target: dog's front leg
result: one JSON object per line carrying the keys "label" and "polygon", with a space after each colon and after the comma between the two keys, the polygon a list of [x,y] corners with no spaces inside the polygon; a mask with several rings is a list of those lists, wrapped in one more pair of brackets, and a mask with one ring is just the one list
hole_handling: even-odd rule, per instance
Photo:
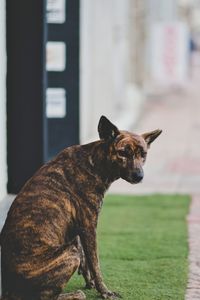
{"label": "dog's front leg", "polygon": [[80,236],[82,244],[90,272],[91,276],[94,281],[95,287],[97,290],[101,295],[103,299],[115,299],[119,297],[120,297],[117,293],[110,291],[106,286],[103,281],[100,269],[98,256],[97,253],[96,231],[96,228],[91,227],[82,231]]}
{"label": "dog's front leg", "polygon": [[81,262],[80,260],[80,265],[78,270],[78,274],[83,276],[85,280],[86,286],[84,287],[88,289],[95,288],[94,280],[91,277],[90,271],[88,266],[88,262],[87,262],[85,254],[81,243],[80,238],[78,235],[76,241],[76,246],[80,254]]}

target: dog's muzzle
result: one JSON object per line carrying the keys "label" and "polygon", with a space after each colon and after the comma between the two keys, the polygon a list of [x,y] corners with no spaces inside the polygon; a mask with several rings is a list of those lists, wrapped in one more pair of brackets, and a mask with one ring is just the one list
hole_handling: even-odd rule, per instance
{"label": "dog's muzzle", "polygon": [[122,171],[121,174],[121,178],[129,182],[129,183],[136,184],[142,181],[143,177],[144,177],[144,173],[142,169],[135,169],[134,171],[130,172]]}
{"label": "dog's muzzle", "polygon": [[142,169],[139,170],[135,172],[133,172],[132,177],[133,181],[136,183],[137,183],[141,182],[144,176],[144,173]]}

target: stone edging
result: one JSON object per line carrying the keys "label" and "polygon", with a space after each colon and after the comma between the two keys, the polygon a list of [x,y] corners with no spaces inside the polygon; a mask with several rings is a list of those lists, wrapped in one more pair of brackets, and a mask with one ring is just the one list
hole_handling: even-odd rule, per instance
{"label": "stone edging", "polygon": [[190,211],[187,219],[188,223],[188,229],[189,255],[189,268],[188,281],[185,300],[200,300],[200,195],[194,195],[191,202]]}

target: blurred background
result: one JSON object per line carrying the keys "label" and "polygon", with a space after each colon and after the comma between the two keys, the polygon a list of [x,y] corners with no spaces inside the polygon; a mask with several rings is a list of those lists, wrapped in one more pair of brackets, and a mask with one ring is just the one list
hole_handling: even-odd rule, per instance
{"label": "blurred background", "polygon": [[0,0],[0,7],[0,166],[0,200],[7,199],[6,195],[18,193],[23,184],[42,164],[50,159],[65,147],[78,143],[86,143],[98,138],[97,131],[98,120],[102,114],[106,116],[121,129],[131,130],[140,133],[158,128],[163,129],[163,134],[151,147],[145,170],[144,184],[134,187],[118,180],[109,191],[116,193],[142,193],[163,192],[198,193],[200,188],[200,106],[199,102],[200,56],[200,0],[50,0],[42,1],[27,0],[10,1]]}

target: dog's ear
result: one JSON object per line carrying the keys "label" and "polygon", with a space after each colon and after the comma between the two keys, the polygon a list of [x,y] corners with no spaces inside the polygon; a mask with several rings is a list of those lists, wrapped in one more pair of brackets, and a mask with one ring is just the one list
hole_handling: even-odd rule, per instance
{"label": "dog's ear", "polygon": [[156,130],[142,134],[142,136],[146,142],[149,148],[150,146],[150,145],[162,132],[162,130],[158,129]]}
{"label": "dog's ear", "polygon": [[120,132],[117,127],[108,120],[105,116],[101,116],[100,121],[99,119],[98,130],[100,139],[110,140],[111,139],[115,139],[120,133]]}

